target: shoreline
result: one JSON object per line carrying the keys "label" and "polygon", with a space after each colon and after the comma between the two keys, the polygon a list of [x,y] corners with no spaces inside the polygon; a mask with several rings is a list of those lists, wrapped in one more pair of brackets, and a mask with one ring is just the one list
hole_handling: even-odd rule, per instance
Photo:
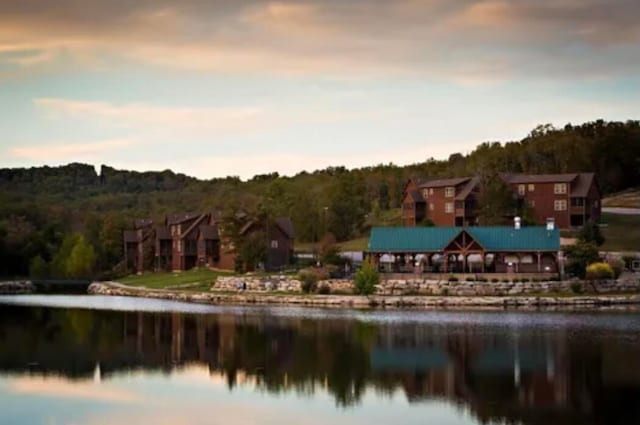
{"label": "shoreline", "polygon": [[133,287],[113,282],[97,282],[89,285],[88,294],[93,295],[124,296],[157,299],[162,299],[201,304],[220,305],[268,305],[373,309],[399,308],[410,309],[454,308],[475,308],[480,307],[496,309],[559,308],[566,309],[640,305],[640,294],[598,295],[579,295],[568,297],[519,295],[515,296],[437,296],[411,295],[405,296],[393,295],[315,295],[280,293],[245,292],[241,293],[201,292],[190,292],[161,289],[152,289],[141,287]]}

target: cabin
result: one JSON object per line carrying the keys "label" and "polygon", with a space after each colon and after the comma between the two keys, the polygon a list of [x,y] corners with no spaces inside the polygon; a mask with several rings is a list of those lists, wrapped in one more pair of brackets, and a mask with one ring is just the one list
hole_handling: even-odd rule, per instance
{"label": "cabin", "polygon": [[240,231],[241,237],[248,237],[251,233],[259,231],[264,233],[267,240],[267,258],[264,267],[267,271],[279,270],[291,264],[294,253],[294,246],[295,234],[293,224],[289,218],[285,217],[279,217],[272,221],[265,223],[259,223],[254,220],[247,222]]}
{"label": "cabin", "polygon": [[520,227],[518,221],[514,227],[505,226],[443,227],[377,227],[372,229],[366,255],[383,271],[395,273],[537,273],[556,274],[560,272],[559,256],[560,252],[560,232],[554,225],[542,226]]}

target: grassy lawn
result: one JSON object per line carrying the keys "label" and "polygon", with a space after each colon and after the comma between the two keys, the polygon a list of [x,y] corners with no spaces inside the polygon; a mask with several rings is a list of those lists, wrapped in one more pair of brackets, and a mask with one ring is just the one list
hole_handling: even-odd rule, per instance
{"label": "grassy lawn", "polygon": [[638,208],[640,205],[640,190],[636,189],[632,189],[610,195],[603,199],[602,203],[603,207],[617,207]]}
{"label": "grassy lawn", "polygon": [[149,273],[145,273],[141,275],[131,275],[117,281],[123,284],[134,286],[138,286],[156,289],[174,287],[184,285],[190,285],[183,289],[196,290],[207,290],[218,276],[226,276],[234,274],[230,272],[225,272],[204,269],[200,270],[193,270],[176,273],[169,272]]}
{"label": "grassy lawn", "polygon": [[[363,238],[352,239],[352,240],[336,243],[342,251],[362,251],[366,250],[368,242],[368,237],[361,237]],[[306,243],[302,243],[296,242],[295,247],[295,252],[313,252],[315,243],[311,242]]]}
{"label": "grassy lawn", "polygon": [[604,245],[599,249],[609,251],[640,251],[640,216],[636,215],[624,215],[603,213],[601,221],[604,226],[601,227],[602,233],[606,239]]}

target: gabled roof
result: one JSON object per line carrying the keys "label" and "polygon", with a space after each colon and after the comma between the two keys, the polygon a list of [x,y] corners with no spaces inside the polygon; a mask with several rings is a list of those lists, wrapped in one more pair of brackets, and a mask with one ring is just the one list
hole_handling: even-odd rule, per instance
{"label": "gabled roof", "polygon": [[560,234],[558,229],[549,230],[544,226],[534,226],[517,229],[507,226],[492,226],[490,227],[379,227],[373,228],[369,239],[368,251],[373,252],[439,252],[444,250],[448,243],[456,237],[460,232],[465,231],[477,241],[487,251],[493,252],[506,251],[558,251],[560,247]]}
{"label": "gabled roof", "polygon": [[465,200],[474,189],[478,186],[480,182],[480,178],[476,176],[476,177],[471,178],[460,192],[455,198],[455,200]]}
{"label": "gabled roof", "polygon": [[168,215],[167,218],[167,223],[168,225],[177,224],[190,220],[194,219],[200,216],[200,214],[196,213],[179,213],[181,214],[176,214]]}
{"label": "gabled roof", "polygon": [[590,189],[595,182],[595,173],[579,173],[574,185],[572,186],[570,196],[575,197],[586,197]]}
{"label": "gabled roof", "polygon": [[137,229],[138,229],[150,226],[154,223],[153,222],[151,219],[135,219],[134,222],[134,228]]}
{"label": "gabled roof", "polygon": [[500,175],[505,182],[509,184],[545,183],[571,183],[578,175],[577,173],[555,174],[521,174],[501,173]]}
{"label": "gabled roof", "polygon": [[290,218],[288,217],[279,217],[275,219],[276,223],[282,230],[291,240],[295,239],[295,233],[293,224]]}
{"label": "gabled roof", "polygon": [[436,180],[432,180],[424,182],[419,185],[420,188],[430,188],[443,187],[458,186],[472,179],[469,177],[463,177],[459,178],[441,179]]}
{"label": "gabled roof", "polygon": [[417,191],[413,190],[415,191],[410,191],[406,194],[411,197],[412,200],[416,203],[425,202],[425,201],[423,197],[419,191]]}

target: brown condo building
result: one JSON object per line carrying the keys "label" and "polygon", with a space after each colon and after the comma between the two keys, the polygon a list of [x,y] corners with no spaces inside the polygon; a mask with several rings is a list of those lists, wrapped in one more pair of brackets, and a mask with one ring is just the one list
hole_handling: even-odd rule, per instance
{"label": "brown condo building", "polygon": [[479,179],[475,176],[458,178],[423,181],[410,180],[405,187],[405,193],[402,205],[402,220],[404,226],[415,226],[419,225],[427,220],[431,220],[436,226],[472,226],[477,224],[477,201],[479,190]]}
{"label": "brown condo building", "polygon": [[569,173],[567,174],[543,174],[539,175],[517,174],[501,174],[503,179],[512,189],[520,201],[530,207],[535,222],[541,224],[548,219],[553,219],[557,227],[564,229],[581,226],[590,221],[599,222],[601,214],[601,192],[594,173]]}
{"label": "brown condo building", "polygon": [[[557,227],[564,229],[583,226],[588,221],[599,222],[601,213],[601,192],[594,173],[540,174],[541,175],[504,173],[500,176],[512,190],[521,204],[530,207],[535,224],[544,224],[551,218]],[[481,188],[480,182],[477,176],[426,181],[410,180],[405,187],[402,208],[402,221],[404,226],[417,226],[429,219],[437,226],[471,226],[479,224],[477,210],[479,193]]]}
{"label": "brown condo building", "polygon": [[[124,232],[125,263],[127,270],[140,273],[146,270],[184,271],[196,267],[204,267],[229,270],[235,269],[235,255],[232,244],[220,235],[220,224],[211,213],[187,213],[167,216],[161,226],[154,226],[153,221],[147,219],[134,221],[134,230],[128,230]],[[276,226],[269,231],[268,252],[268,262],[265,266],[271,269],[275,269],[288,265],[292,256],[294,239],[293,225],[288,218],[279,218],[275,220]],[[242,230],[241,235],[246,236],[258,229],[257,225],[249,222]]]}

